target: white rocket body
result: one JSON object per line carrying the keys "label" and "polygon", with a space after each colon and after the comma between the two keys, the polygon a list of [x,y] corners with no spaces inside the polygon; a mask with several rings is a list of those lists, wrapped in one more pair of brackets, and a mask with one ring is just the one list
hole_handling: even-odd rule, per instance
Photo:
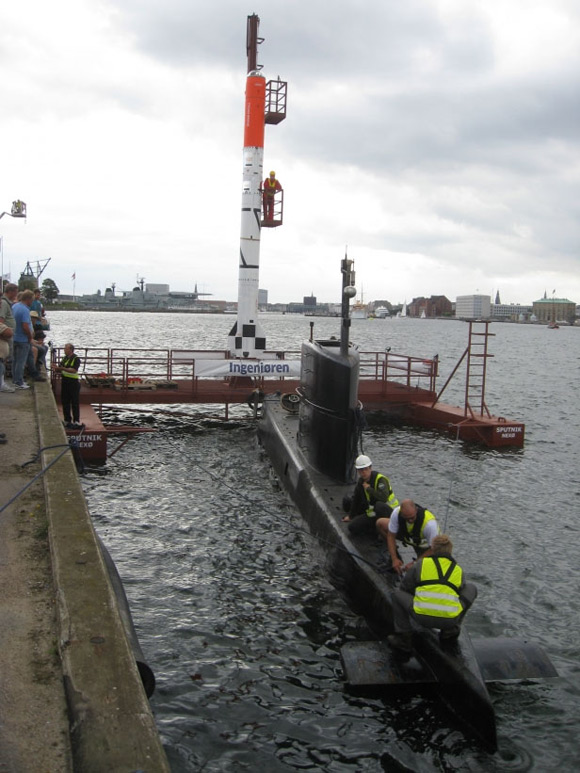
{"label": "white rocket body", "polygon": [[243,161],[243,178],[241,212],[240,254],[238,292],[238,309],[237,320],[228,336],[228,347],[231,354],[238,357],[259,357],[266,349],[266,338],[258,322],[258,301],[260,246],[262,207],[262,193],[265,116],[265,78],[254,70],[248,74],[246,89]]}

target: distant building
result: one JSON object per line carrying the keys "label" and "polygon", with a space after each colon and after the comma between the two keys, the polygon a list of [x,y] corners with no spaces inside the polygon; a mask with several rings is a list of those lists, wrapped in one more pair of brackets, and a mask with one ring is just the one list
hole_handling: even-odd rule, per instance
{"label": "distant building", "polygon": [[547,298],[546,295],[541,299],[533,302],[533,312],[539,322],[548,323],[552,321],[559,322],[567,322],[574,325],[576,313],[576,304],[568,299],[552,298]]}
{"label": "distant building", "polygon": [[491,303],[491,318],[498,320],[523,321],[528,321],[532,315],[533,309],[532,305],[509,304],[496,303]]}
{"label": "distant building", "polygon": [[265,289],[258,289],[258,308],[265,309],[268,304],[268,291]]}
{"label": "distant building", "polygon": [[306,310],[312,310],[316,309],[317,303],[317,297],[312,295],[303,298],[303,305]]}
{"label": "distant building", "polygon": [[489,319],[491,315],[491,296],[487,295],[466,295],[464,296],[457,296],[456,302],[455,317],[459,319]]}
{"label": "distant building", "polygon": [[407,316],[416,317],[434,318],[435,317],[450,316],[452,312],[452,304],[445,296],[437,295],[429,298],[421,297],[415,297],[407,307]]}

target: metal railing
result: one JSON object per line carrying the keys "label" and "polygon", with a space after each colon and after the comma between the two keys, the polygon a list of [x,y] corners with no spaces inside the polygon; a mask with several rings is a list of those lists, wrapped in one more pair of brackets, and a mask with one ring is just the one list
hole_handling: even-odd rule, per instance
{"label": "metal railing", "polygon": [[[198,371],[204,361],[212,360],[225,362],[235,360],[225,350],[188,350],[83,348],[79,347],[74,351],[81,361],[79,373],[85,382],[94,387],[112,388],[122,390],[139,388],[146,389],[148,385],[153,386],[170,388],[178,382],[190,382],[195,388],[195,383],[201,378],[211,378],[225,381],[230,380],[232,376],[201,376]],[[264,353],[264,359],[274,363],[290,359],[299,359],[300,352],[286,352],[272,351]],[[64,355],[64,350],[54,346],[51,355],[51,362],[55,365],[59,363]],[[241,360],[240,363],[247,364],[250,360]],[[52,370],[54,380],[57,374]]]}
{"label": "metal railing", "polygon": [[[199,379],[210,378],[227,381],[233,376],[200,375],[202,362],[210,360],[237,360],[243,366],[254,361],[232,358],[229,352],[221,350],[78,348],[74,351],[81,361],[79,372],[86,382],[94,386],[105,386],[119,389],[146,388],[147,383],[186,381],[194,383]],[[434,391],[438,370],[438,360],[421,358],[383,351],[379,352],[360,352],[360,379],[384,382],[388,381],[400,383],[409,388],[420,387]],[[273,362],[295,361],[300,359],[300,351],[267,351],[261,359]],[[63,349],[53,347],[51,357],[52,364],[58,364],[64,355]],[[278,380],[296,380],[298,376],[275,375]],[[263,383],[265,376],[253,376],[255,385]]]}
{"label": "metal railing", "polygon": [[434,392],[438,371],[438,358],[427,359],[389,352],[360,352],[360,379],[364,380],[387,381],[400,383],[409,388],[420,387]]}

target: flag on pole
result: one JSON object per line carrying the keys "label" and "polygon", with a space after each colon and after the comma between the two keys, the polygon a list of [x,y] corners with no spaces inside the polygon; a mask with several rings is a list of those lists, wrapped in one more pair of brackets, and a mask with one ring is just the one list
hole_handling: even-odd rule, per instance
{"label": "flag on pole", "polygon": [[73,273],[72,278],[74,281],[76,278],[76,273],[77,272]]}

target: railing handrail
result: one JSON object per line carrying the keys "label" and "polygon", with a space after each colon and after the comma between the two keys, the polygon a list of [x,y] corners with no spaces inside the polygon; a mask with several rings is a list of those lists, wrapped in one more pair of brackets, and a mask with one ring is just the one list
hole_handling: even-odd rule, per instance
{"label": "railing handrail", "polygon": [[[250,361],[232,357],[229,352],[221,349],[207,350],[187,349],[79,347],[75,351],[81,360],[81,374],[89,377],[104,374],[110,377],[120,378],[125,385],[130,378],[164,378],[170,381],[177,377],[192,379],[199,378],[195,373],[195,359],[203,360],[212,359]],[[402,380],[409,386],[418,385],[421,379],[429,379],[429,391],[434,391],[438,368],[438,358],[429,359],[386,351],[360,351],[360,379],[377,381]],[[270,362],[299,359],[302,353],[298,350],[283,351],[274,349],[266,351],[264,359]],[[64,355],[60,347],[53,347],[52,360],[55,364]]]}

